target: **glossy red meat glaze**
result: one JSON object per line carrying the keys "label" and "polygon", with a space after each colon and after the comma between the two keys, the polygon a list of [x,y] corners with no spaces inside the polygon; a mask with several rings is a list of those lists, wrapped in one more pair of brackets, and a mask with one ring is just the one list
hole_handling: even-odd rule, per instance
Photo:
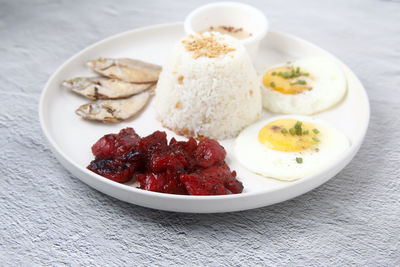
{"label": "glossy red meat glaze", "polygon": [[226,151],[217,141],[205,138],[198,143],[195,139],[191,138],[187,141],[177,141],[173,138],[167,143],[166,133],[158,131],[144,138],[139,137],[131,127],[122,130],[117,134],[108,134],[97,141],[91,148],[95,158],[89,165],[88,169],[109,179],[122,183],[126,182],[134,178],[138,181],[141,189],[158,192],[177,194],[204,195],[220,195],[241,193],[243,189],[242,183],[237,180],[235,171],[231,172],[225,161]]}

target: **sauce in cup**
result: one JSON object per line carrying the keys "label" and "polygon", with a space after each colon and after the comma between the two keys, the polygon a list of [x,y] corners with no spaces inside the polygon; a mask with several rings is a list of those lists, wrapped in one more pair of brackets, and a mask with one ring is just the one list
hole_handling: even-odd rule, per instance
{"label": "sauce in cup", "polygon": [[205,30],[199,32],[212,32],[212,31],[221,33],[222,34],[227,34],[237,39],[242,40],[252,36],[252,33],[246,31],[241,28],[237,28],[230,26],[211,26]]}

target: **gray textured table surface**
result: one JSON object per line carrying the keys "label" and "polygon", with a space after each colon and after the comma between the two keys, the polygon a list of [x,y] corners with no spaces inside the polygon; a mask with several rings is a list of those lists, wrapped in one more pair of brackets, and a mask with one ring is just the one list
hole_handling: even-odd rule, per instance
{"label": "gray textured table surface", "polygon": [[90,44],[120,32],[152,24],[182,21],[188,12],[205,1],[67,1],[12,1],[0,0],[0,148],[0,265],[163,265],[186,265],[237,266],[241,265],[334,266],[352,265],[367,266],[400,266],[400,141],[400,1],[388,1],[308,1],[248,1],[268,14],[272,29],[288,32],[313,42],[338,56],[354,70],[366,87],[371,103],[371,122],[365,141],[355,159],[332,180],[313,191],[289,201],[272,206],[242,212],[223,214],[181,214],[157,211],[121,202],[96,191],[81,182],[62,167],[52,154],[42,134],[38,120],[38,103],[43,86],[51,74],[68,58]]}

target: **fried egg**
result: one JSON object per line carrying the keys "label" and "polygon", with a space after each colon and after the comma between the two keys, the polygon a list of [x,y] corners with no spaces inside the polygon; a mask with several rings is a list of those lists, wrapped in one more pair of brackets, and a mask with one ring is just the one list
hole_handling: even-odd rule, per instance
{"label": "fried egg", "polygon": [[327,57],[316,57],[314,58],[307,58],[279,65],[262,72],[261,79],[262,102],[265,109],[277,113],[310,115],[325,110],[333,106],[342,100],[347,90],[347,82],[343,71],[335,60]]}
{"label": "fried egg", "polygon": [[349,148],[350,142],[346,136],[326,122],[306,116],[287,116],[274,117],[268,120],[261,121],[248,127],[239,134],[234,143],[234,148],[235,156],[239,162],[249,170],[257,174],[267,177],[281,180],[290,181],[296,180],[313,174],[323,169]]}

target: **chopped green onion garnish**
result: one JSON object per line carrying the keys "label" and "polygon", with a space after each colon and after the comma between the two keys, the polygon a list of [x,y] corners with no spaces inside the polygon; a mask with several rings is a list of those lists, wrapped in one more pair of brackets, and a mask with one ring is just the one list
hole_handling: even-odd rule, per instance
{"label": "chopped green onion garnish", "polygon": [[281,128],[281,133],[286,134],[288,133],[287,129],[283,128],[282,130]]}
{"label": "chopped green onion garnish", "polygon": [[309,130],[305,130],[304,132],[303,130],[303,135],[305,135],[309,134]]}
{"label": "chopped green onion garnish", "polygon": [[289,131],[291,135],[295,135],[295,131],[294,128],[290,128]]}
{"label": "chopped green onion garnish", "polygon": [[274,82],[270,82],[270,86],[273,88],[275,88],[275,86],[276,86]]}
{"label": "chopped green onion garnish", "polygon": [[320,142],[320,140],[318,138],[314,137],[312,137],[312,140],[316,142]]}
{"label": "chopped green onion garnish", "polygon": [[294,85],[297,84],[301,85],[305,85],[308,83],[304,80],[297,80],[297,81],[290,83],[290,85]]}
{"label": "chopped green onion garnish", "polygon": [[299,164],[303,163],[303,159],[300,157],[296,157],[296,162]]}
{"label": "chopped green onion garnish", "polygon": [[272,72],[272,74],[274,77],[277,73],[276,72]]}
{"label": "chopped green onion garnish", "polygon": [[309,73],[302,73],[303,76],[309,76]]}
{"label": "chopped green onion garnish", "polygon": [[321,132],[319,130],[314,128],[313,131],[315,134],[319,134]]}
{"label": "chopped green onion garnish", "polygon": [[307,90],[311,91],[313,88],[311,87]]}
{"label": "chopped green onion garnish", "polygon": [[301,129],[302,122],[298,121],[297,121],[294,127],[295,129],[296,136],[297,135],[302,135],[302,127]]}
{"label": "chopped green onion garnish", "polygon": [[308,83],[304,80],[298,80],[297,83],[301,85],[305,85]]}
{"label": "chopped green onion garnish", "polygon": [[296,69],[296,73],[298,73],[299,75],[300,71],[300,67],[297,67]]}

